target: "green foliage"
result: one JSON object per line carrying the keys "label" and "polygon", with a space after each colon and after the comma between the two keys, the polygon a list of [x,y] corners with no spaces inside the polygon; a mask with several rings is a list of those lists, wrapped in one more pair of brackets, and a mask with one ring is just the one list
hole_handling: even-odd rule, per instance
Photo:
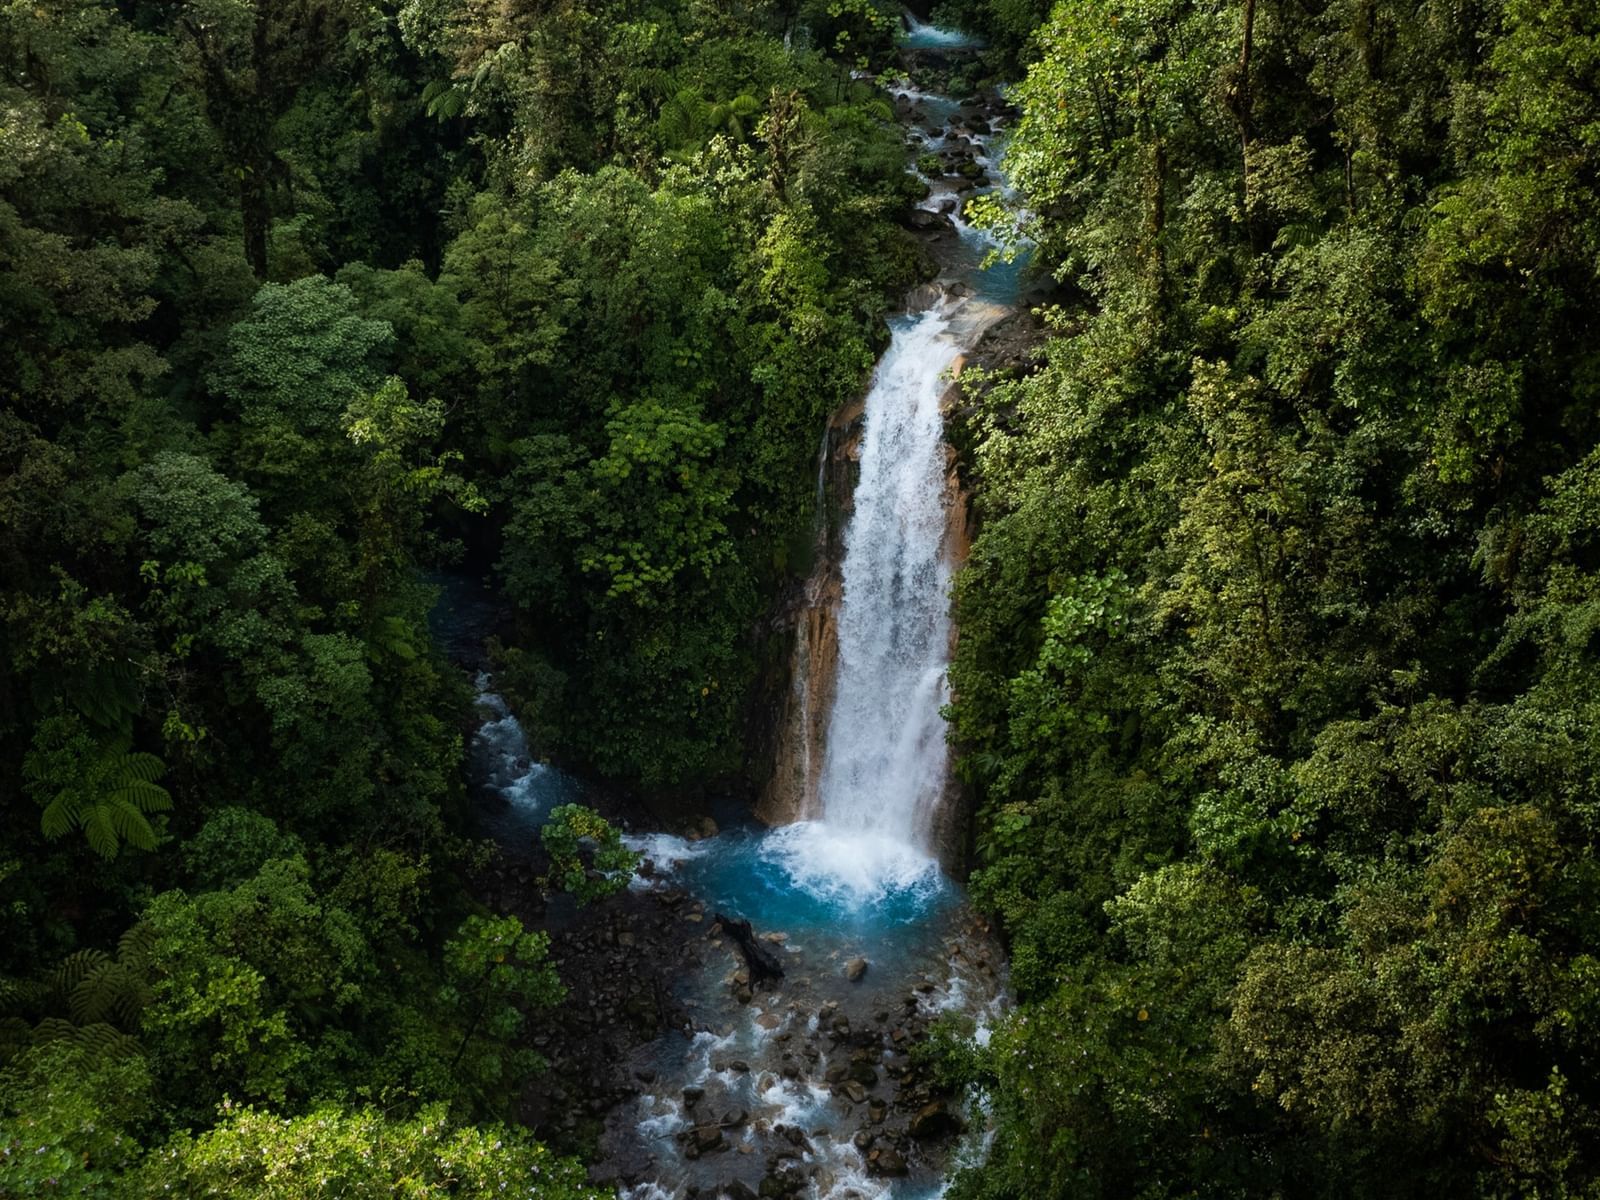
{"label": "green foliage", "polygon": [[596,812],[582,805],[570,804],[555,807],[540,830],[541,844],[550,861],[548,886],[574,896],[581,905],[625,890],[641,860],[641,855],[623,845],[620,832]]}
{"label": "green foliage", "polygon": [[999,1122],[989,1163],[957,1180],[958,1197],[1590,1195],[1600,1167],[1583,1147],[1600,1125],[1600,1094],[1583,1082],[1595,1060],[1596,840],[1594,457],[1595,178],[1578,170],[1599,114],[1592,5],[1455,7],[1059,2],[1024,36],[1007,21],[1026,5],[952,5],[1028,63],[1007,164],[1027,211],[987,216],[1020,224],[1044,269],[1071,287],[1046,319],[1045,366],[1031,377],[993,381],[965,422],[981,528],[959,583],[951,724],[981,807],[973,894],[1005,921],[1021,1007],[958,1074],[986,1083]]}
{"label": "green foliage", "polygon": [[317,1076],[338,1066],[325,1055],[318,1061],[316,1040],[327,1016],[357,1006],[376,967],[357,925],[347,912],[322,901],[313,891],[304,859],[269,859],[254,876],[227,890],[188,895],[178,890],[155,897],[144,916],[154,935],[149,957],[153,997],[141,1020],[143,1035],[165,1093],[193,1111],[206,1112],[225,1092],[282,1103],[291,1095],[308,1095],[315,1089]]}
{"label": "green foliage", "polygon": [[327,1104],[292,1119],[229,1105],[219,1126],[196,1137],[186,1134],[154,1152],[137,1176],[132,1196],[224,1195],[242,1200],[290,1200],[316,1194],[355,1198],[486,1200],[510,1195],[536,1200],[603,1200],[611,1194],[588,1186],[581,1163],[556,1157],[521,1131],[494,1126],[464,1126],[451,1121],[445,1108],[435,1105],[408,1119],[394,1120],[372,1109],[347,1110]]}
{"label": "green foliage", "polygon": [[[883,63],[897,14],[892,6],[555,3],[528,7],[431,0],[383,6],[352,0],[0,3],[0,792],[38,803],[42,822],[16,821],[0,865],[0,1193],[31,1194],[478,1194],[508,1182],[537,1194],[587,1196],[576,1170],[507,1132],[447,1120],[507,1116],[540,1063],[520,1042],[526,1011],[560,998],[541,933],[472,910],[464,885],[488,852],[471,839],[462,766],[472,689],[430,636],[431,571],[494,571],[515,614],[499,673],[544,749],[625,783],[675,788],[754,771],[740,747],[762,653],[762,613],[790,576],[790,549],[808,526],[816,430],[863,385],[886,312],[924,265],[894,220],[915,184],[883,93],[850,70]],[[558,876],[586,898],[620,887],[635,863],[610,830],[571,813]]]}
{"label": "green foliage", "polygon": [[476,916],[467,918],[444,947],[445,982],[440,993],[440,1002],[456,1015],[462,1031],[449,1070],[463,1072],[479,1088],[514,1086],[520,1078],[542,1068],[542,1060],[529,1052],[507,1054],[503,1048],[522,1030],[526,1010],[555,1006],[566,992],[548,961],[549,937],[544,932],[529,932],[515,915],[498,918]]}
{"label": "green foliage", "polygon": [[165,771],[165,764],[154,754],[131,751],[125,740],[96,740],[74,716],[62,715],[45,719],[38,728],[23,768],[29,791],[43,809],[40,826],[47,838],[56,839],[80,828],[93,851],[104,858],[115,858],[124,843],[145,850],[155,850],[159,836],[150,815],[169,811],[173,805],[168,791],[155,782]]}
{"label": "green foliage", "polygon": [[65,1039],[46,1042],[11,1059],[0,1071],[0,1191],[12,1198],[60,1196],[108,1198],[126,1195],[127,1175],[142,1155],[138,1134],[155,1106],[150,1074],[144,1060],[138,1055],[107,1059],[82,1046]]}

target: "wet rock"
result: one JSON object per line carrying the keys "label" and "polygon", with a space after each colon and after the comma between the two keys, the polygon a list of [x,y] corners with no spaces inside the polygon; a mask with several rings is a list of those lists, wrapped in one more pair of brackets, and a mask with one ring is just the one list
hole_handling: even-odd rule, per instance
{"label": "wet rock", "polygon": [[868,970],[868,960],[863,957],[857,957],[850,960],[844,966],[844,977],[851,982],[859,982]]}
{"label": "wet rock", "polygon": [[757,1200],[758,1193],[745,1182],[735,1179],[723,1184],[720,1189],[720,1195],[728,1200]]}
{"label": "wet rock", "polygon": [[910,208],[903,215],[903,225],[916,232],[935,233],[944,232],[953,228],[948,218],[938,213],[919,208]]}
{"label": "wet rock", "polygon": [[745,1109],[739,1108],[724,1113],[720,1123],[722,1128],[726,1129],[737,1128],[745,1124],[749,1117]]}
{"label": "wet rock", "polygon": [[849,1079],[866,1087],[876,1086],[879,1077],[876,1070],[869,1063],[853,1063],[849,1071]]}
{"label": "wet rock", "polygon": [[868,1168],[871,1173],[881,1176],[901,1177],[908,1173],[908,1167],[904,1155],[892,1147],[886,1147],[872,1153],[869,1157]]}
{"label": "wet rock", "polygon": [[856,1148],[863,1151],[869,1150],[875,1140],[875,1136],[872,1132],[865,1130],[860,1130],[854,1136],[852,1140]]}
{"label": "wet rock", "polygon": [[843,1084],[842,1089],[851,1101],[855,1103],[862,1103],[866,1097],[865,1087],[855,1080],[849,1080]]}
{"label": "wet rock", "polygon": [[695,1127],[690,1134],[692,1148],[701,1153],[724,1148],[725,1144],[722,1128],[714,1124]]}
{"label": "wet rock", "polygon": [[704,1095],[704,1089],[697,1086],[691,1086],[683,1088],[682,1093],[683,1100],[686,1107],[693,1107],[700,1102]]}
{"label": "wet rock", "polygon": [[911,1121],[908,1130],[911,1136],[920,1140],[934,1139],[961,1133],[962,1123],[959,1117],[950,1111],[943,1100],[933,1100],[921,1107]]}

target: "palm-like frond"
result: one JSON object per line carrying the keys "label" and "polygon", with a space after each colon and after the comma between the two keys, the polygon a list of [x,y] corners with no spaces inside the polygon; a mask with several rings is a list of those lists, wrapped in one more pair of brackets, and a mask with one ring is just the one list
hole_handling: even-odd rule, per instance
{"label": "palm-like frond", "polygon": [[92,849],[105,858],[114,857],[124,843],[146,850],[154,849],[157,837],[148,815],[172,809],[171,795],[155,782],[166,770],[164,762],[154,754],[128,751],[124,742],[107,746],[88,762],[79,762],[72,778],[45,780],[36,769],[33,778],[57,786],[41,813],[41,829],[47,838],[60,838],[75,828],[82,829]]}

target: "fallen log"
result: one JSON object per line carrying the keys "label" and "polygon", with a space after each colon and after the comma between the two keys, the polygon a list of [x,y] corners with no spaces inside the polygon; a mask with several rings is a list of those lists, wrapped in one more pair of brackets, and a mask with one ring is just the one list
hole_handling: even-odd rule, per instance
{"label": "fallen log", "polygon": [[731,918],[717,912],[713,918],[737,944],[749,969],[752,984],[759,984],[764,981],[781,979],[785,974],[780,958],[771,950],[756,939],[750,921]]}

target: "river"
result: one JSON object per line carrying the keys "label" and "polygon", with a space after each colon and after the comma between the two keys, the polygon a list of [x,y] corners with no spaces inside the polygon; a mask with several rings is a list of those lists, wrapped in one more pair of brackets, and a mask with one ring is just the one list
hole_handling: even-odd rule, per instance
{"label": "river", "polygon": [[[906,1200],[941,1195],[955,1160],[983,1153],[985,1120],[977,1098],[944,1096],[913,1063],[911,1052],[934,1020],[953,1014],[980,1039],[1007,1003],[1003,958],[990,933],[939,864],[934,827],[950,792],[943,719],[952,638],[949,595],[957,555],[949,537],[951,493],[940,403],[952,364],[1017,296],[1018,268],[983,266],[991,242],[960,220],[959,203],[975,186],[954,167],[977,162],[983,191],[994,187],[995,121],[906,82],[895,89],[914,154],[924,163],[945,156],[922,208],[953,216],[937,288],[923,290],[920,310],[898,317],[865,401],[856,487],[843,539],[836,667],[822,747],[809,818],[766,830],[753,824],[697,840],[635,832],[627,839],[651,864],[632,886],[687,895],[706,952],[674,982],[685,1023],[634,1049],[627,1070],[639,1086],[605,1117],[599,1174],[622,1180],[626,1200],[803,1195],[821,1200]],[[519,726],[485,674],[478,677],[482,722],[470,751],[476,785],[502,798],[489,817],[490,831],[505,839],[526,837],[553,805],[583,797],[576,780],[536,761]],[[748,920],[782,961],[785,975],[775,984],[753,988],[734,944],[712,924],[717,912]],[[957,54],[968,44],[958,34],[909,21],[905,46]]]}

